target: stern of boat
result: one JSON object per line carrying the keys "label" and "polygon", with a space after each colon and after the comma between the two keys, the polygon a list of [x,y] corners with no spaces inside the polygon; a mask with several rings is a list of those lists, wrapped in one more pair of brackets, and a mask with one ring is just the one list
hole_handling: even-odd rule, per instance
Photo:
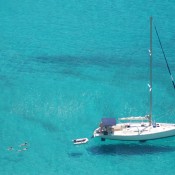
{"label": "stern of boat", "polygon": [[103,135],[101,131],[101,130],[100,126],[99,128],[95,129],[93,133],[94,138],[95,137],[99,137]]}

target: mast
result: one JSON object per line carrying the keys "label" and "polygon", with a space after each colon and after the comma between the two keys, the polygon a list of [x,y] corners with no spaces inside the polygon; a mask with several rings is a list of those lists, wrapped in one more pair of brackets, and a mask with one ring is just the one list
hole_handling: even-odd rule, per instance
{"label": "mast", "polygon": [[150,18],[150,108],[149,121],[149,125],[153,124],[152,123],[152,15]]}

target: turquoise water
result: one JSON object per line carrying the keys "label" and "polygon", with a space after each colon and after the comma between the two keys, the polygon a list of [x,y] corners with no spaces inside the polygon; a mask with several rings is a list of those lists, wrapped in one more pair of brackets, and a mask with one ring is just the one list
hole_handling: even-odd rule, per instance
{"label": "turquoise water", "polygon": [[[67,0],[24,1],[20,0],[6,1],[0,0],[0,102],[0,174],[7,175],[33,175],[43,174],[60,175],[64,174],[68,175],[81,174],[87,175],[104,174],[119,174],[124,175],[133,174],[137,175],[144,174],[160,174],[173,175],[175,170],[175,137],[143,143],[135,142],[108,141],[102,142],[98,139],[90,139],[88,144],[76,146],[72,144],[71,139],[85,137],[90,138],[94,130],[103,116],[112,117],[119,117],[133,115],[146,115],[149,111],[149,94],[147,84],[149,80],[149,57],[148,53],[149,43],[149,15],[154,17],[172,73],[175,78],[175,44],[175,18],[175,8],[174,1],[153,1],[91,0],[87,1]],[[174,106],[175,96],[159,44],[154,31],[153,44],[153,67],[153,114],[154,120],[161,122],[175,122],[175,110]],[[28,151],[18,152],[19,144],[28,142]],[[8,146],[13,146],[14,151],[7,151]]]}

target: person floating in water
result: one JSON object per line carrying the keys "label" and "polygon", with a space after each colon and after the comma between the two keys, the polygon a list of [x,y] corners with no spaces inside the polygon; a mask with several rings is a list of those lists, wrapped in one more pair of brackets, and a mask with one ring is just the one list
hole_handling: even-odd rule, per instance
{"label": "person floating in water", "polygon": [[24,151],[28,150],[28,148],[23,148],[23,152]]}
{"label": "person floating in water", "polygon": [[17,151],[20,152],[28,150],[28,148],[24,148],[20,150]]}
{"label": "person floating in water", "polygon": [[27,146],[29,144],[26,142],[21,144],[20,143],[20,147]]}
{"label": "person floating in water", "polygon": [[11,146],[6,149],[9,151],[10,151],[14,150],[12,146]]}

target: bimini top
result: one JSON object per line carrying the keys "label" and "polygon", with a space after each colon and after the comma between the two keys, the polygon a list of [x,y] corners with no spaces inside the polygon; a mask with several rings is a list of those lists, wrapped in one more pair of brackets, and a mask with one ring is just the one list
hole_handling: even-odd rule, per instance
{"label": "bimini top", "polygon": [[102,118],[102,125],[105,126],[111,126],[116,125],[116,119],[114,118]]}

